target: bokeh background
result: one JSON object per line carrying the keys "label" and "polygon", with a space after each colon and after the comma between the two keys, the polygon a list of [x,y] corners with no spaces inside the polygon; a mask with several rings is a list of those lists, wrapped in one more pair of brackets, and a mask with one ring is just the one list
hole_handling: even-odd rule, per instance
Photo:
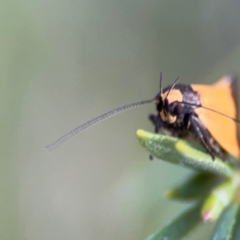
{"label": "bokeh background", "polygon": [[[240,2],[231,0],[187,1],[104,0],[100,1],[94,0],[40,0],[1,1],[0,14],[0,104],[1,109],[0,180],[0,239],[52,240],[103,239],[126,239],[137,240],[145,238],[188,206],[181,203],[167,201],[164,197],[164,192],[192,171],[155,160],[149,162],[148,155],[139,144],[135,133],[137,129],[154,130],[148,119],[148,114],[155,112],[155,106],[149,105],[122,114],[97,125],[79,135],[52,153],[48,153],[44,147],[73,128],[98,115],[125,104],[151,98],[156,95],[159,87],[159,72],[163,72],[164,85],[171,84],[178,75],[182,83],[212,83],[225,74],[233,71],[238,72],[240,64]],[[198,228],[195,235],[190,235],[188,239],[206,239],[213,225],[205,224]]]}

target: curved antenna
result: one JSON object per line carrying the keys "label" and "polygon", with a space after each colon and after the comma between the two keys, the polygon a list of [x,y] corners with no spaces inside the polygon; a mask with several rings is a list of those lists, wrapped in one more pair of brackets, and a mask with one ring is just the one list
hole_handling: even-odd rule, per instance
{"label": "curved antenna", "polygon": [[210,108],[200,105],[192,103],[182,102],[178,102],[181,103],[192,106],[200,107],[205,109],[216,113],[230,119],[239,124],[240,124],[240,120],[233,118],[225,114]]}
{"label": "curved antenna", "polygon": [[126,105],[123,106],[110,111],[95,118],[77,127],[64,135],[49,145],[48,144],[45,148],[50,152],[54,150],[67,141],[72,138],[76,135],[82,132],[92,126],[102,121],[114,116],[127,110],[128,110],[139,107],[140,106],[151,103],[155,100],[153,99],[149,99],[151,100],[147,100],[134,103]]}
{"label": "curved antenna", "polygon": [[179,79],[179,77],[177,77],[177,78],[172,85],[167,94],[165,98],[166,100],[169,94],[172,90],[176,84]]}

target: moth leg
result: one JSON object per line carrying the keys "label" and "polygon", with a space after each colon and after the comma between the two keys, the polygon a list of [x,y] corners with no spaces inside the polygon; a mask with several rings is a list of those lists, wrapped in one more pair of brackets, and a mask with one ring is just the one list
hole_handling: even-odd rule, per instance
{"label": "moth leg", "polygon": [[[158,133],[160,128],[161,128],[162,124],[162,122],[159,116],[158,115],[154,115],[153,114],[149,115],[149,119],[153,124],[155,127],[155,133]],[[153,160],[154,159],[152,155],[149,155],[149,160]]]}
{"label": "moth leg", "polygon": [[163,124],[159,116],[160,115],[156,115],[150,114],[149,116],[149,120],[152,122],[155,127],[155,133],[158,133],[160,128],[164,125]]}
{"label": "moth leg", "polygon": [[153,124],[155,128],[155,133],[159,133],[160,131],[164,134],[175,137],[183,137],[187,134],[182,131],[179,131],[179,129],[176,129],[174,126],[168,125],[162,121],[159,115],[155,115],[151,114],[150,116],[149,114],[149,119]]}
{"label": "moth leg", "polygon": [[200,141],[206,150],[211,156],[214,161],[215,158],[215,154],[213,153],[219,154],[217,155],[222,156],[222,152],[218,144],[214,142],[214,139],[213,139],[208,131],[201,122],[197,116],[192,114],[189,118],[190,123],[190,127],[193,132]]}

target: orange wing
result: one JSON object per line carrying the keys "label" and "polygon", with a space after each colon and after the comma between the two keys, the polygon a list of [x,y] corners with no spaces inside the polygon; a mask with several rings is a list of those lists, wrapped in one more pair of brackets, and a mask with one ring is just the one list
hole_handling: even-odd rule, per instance
{"label": "orange wing", "polygon": [[[199,93],[202,106],[209,108],[224,114],[232,118],[236,119],[238,114],[237,105],[236,93],[237,89],[237,84],[236,80],[231,76],[225,76],[216,83],[212,85],[199,85],[195,84],[191,85],[194,91]],[[194,110],[198,115],[201,121],[211,134],[216,141],[224,150],[232,155],[237,159],[240,159],[240,152],[238,136],[238,127],[237,123],[230,119],[217,113],[211,111],[203,108],[198,108]]]}

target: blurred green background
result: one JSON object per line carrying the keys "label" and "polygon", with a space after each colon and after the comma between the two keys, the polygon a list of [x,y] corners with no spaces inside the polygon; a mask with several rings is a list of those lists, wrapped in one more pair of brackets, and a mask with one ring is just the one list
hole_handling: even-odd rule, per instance
{"label": "blurred green background", "polygon": [[[163,72],[164,85],[172,83],[178,75],[181,83],[212,83],[225,74],[233,71],[238,72],[240,64],[240,1],[154,1],[134,0],[130,1],[94,0],[52,0],[48,1],[24,0],[16,1],[1,1],[0,16],[0,79],[1,129],[0,196],[0,239],[54,240],[101,239],[127,239],[136,240],[145,238],[184,209],[187,205],[168,201],[164,197],[164,192],[171,186],[189,174],[190,170],[166,164],[157,160],[149,161],[147,153],[140,146],[135,136],[136,129],[154,130],[148,119],[148,114],[155,112],[155,106],[149,105],[122,114],[99,124],[84,132],[52,153],[48,153],[44,147],[73,128],[98,115],[125,104],[151,98],[156,95],[159,87],[159,72]],[[204,239],[202,231],[207,235],[213,225],[205,225],[198,229],[199,237],[191,235],[188,239]]]}

